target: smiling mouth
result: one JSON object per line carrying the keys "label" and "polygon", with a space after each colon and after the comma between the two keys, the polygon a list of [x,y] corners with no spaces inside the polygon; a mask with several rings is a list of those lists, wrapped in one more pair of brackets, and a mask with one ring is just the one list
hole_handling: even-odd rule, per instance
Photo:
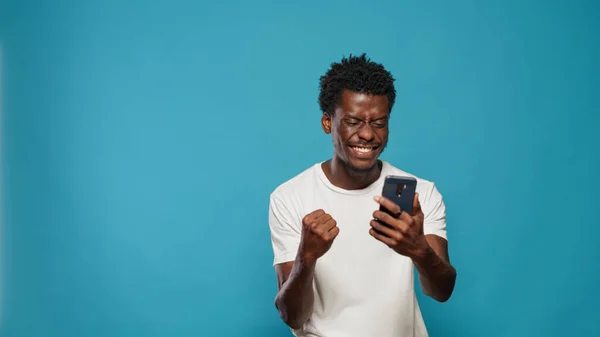
{"label": "smiling mouth", "polygon": [[350,146],[353,150],[361,154],[369,154],[375,151],[380,146]]}

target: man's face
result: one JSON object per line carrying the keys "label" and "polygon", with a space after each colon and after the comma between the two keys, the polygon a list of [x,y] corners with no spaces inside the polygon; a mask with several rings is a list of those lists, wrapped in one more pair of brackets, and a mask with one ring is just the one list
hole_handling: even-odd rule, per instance
{"label": "man's face", "polygon": [[387,144],[388,136],[388,125],[389,113],[387,96],[381,95],[371,95],[344,90],[341,101],[337,106],[332,117],[325,113],[322,118],[322,126],[325,132],[332,135],[335,155],[350,169],[358,173],[370,171],[376,164],[379,156]]}

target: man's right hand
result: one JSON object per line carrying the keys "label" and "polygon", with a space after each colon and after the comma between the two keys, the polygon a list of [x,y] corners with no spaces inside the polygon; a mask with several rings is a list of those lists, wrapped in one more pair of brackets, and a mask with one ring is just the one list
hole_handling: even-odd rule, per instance
{"label": "man's right hand", "polygon": [[300,243],[295,261],[285,262],[275,266],[279,287],[279,291],[275,299],[275,304],[284,322],[293,329],[300,329],[310,317],[314,306],[314,295],[312,285],[316,261],[328,251],[339,232],[336,221],[322,210],[317,210],[303,217],[302,224],[303,226]]}
{"label": "man's right hand", "polygon": [[339,232],[336,221],[328,214],[321,209],[319,209],[310,213],[303,218],[303,227],[300,245],[300,252],[303,258],[310,262],[314,262],[328,251]]}

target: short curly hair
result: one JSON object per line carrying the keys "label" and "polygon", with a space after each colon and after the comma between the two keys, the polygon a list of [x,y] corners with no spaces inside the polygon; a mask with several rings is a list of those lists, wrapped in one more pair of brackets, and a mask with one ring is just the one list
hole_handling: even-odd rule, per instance
{"label": "short curly hair", "polygon": [[396,94],[394,83],[395,79],[382,65],[371,61],[364,52],[362,55],[345,57],[338,63],[332,63],[330,68],[320,79],[319,105],[323,113],[327,113],[333,115],[337,104],[341,101],[342,91],[346,89],[351,91],[375,95],[383,95],[387,96],[390,113],[395,102]]}

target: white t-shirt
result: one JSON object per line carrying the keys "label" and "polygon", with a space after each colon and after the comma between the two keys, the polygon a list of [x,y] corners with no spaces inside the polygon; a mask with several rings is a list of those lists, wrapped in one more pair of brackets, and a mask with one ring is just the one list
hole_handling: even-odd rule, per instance
{"label": "white t-shirt", "polygon": [[381,193],[386,174],[415,177],[417,181],[417,190],[424,215],[424,232],[446,238],[445,206],[441,195],[433,183],[398,169],[383,161],[382,171],[378,180],[363,190],[345,190],[331,184],[318,163],[277,187],[270,195],[269,222],[274,258],[274,265],[295,260],[301,237],[303,216],[321,208],[335,219],[340,230],[329,251],[317,260],[313,284],[314,294],[314,309],[311,317],[301,330],[292,330],[295,336],[328,337],[424,337],[428,335],[416,297],[414,279],[414,267],[412,260],[397,253],[371,236],[369,232],[372,214],[379,206],[372,198]]}

